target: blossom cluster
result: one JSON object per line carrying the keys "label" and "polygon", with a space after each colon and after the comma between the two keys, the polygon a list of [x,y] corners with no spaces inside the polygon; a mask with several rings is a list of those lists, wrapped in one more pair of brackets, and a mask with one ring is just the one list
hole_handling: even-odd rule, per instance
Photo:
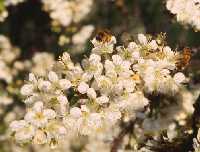
{"label": "blossom cluster", "polygon": [[46,52],[37,52],[37,54],[36,52],[31,60],[30,71],[38,76],[45,76],[48,70],[52,68],[51,67],[50,65],[53,65],[55,62],[54,55]]}
{"label": "blossom cluster", "polygon": [[125,121],[144,118],[145,114],[144,109],[152,102],[145,94],[161,94],[173,96],[179,92],[182,87],[182,83],[186,81],[184,74],[180,72],[176,72],[177,69],[176,64],[181,55],[180,52],[172,51],[170,47],[165,45],[161,35],[154,39],[139,33],[136,41],[130,42],[128,46],[115,46],[116,42],[116,38],[111,35],[105,40],[100,40],[96,37],[91,41],[94,47],[92,48],[91,53],[88,58],[83,59],[81,63],[74,63],[67,52],[63,53],[58,62],[55,63],[45,76],[38,76],[30,72],[28,80],[22,87],[20,92],[25,97],[24,102],[27,106],[27,112],[22,120],[15,120],[10,124],[10,128],[16,141],[20,143],[24,143],[31,142],[35,144],[48,144],[52,147],[59,143],[66,141],[65,138],[70,135],[75,136],[79,135],[96,138],[94,135],[104,133],[104,137],[107,131],[118,125],[120,121]]}
{"label": "blossom cluster", "polygon": [[[8,117],[12,117],[15,112],[11,111],[16,108],[13,105],[13,109],[7,109],[8,106],[12,104],[16,105],[15,104],[16,97],[18,98],[20,97],[19,92],[19,88],[21,87],[24,77],[25,73],[30,72],[32,72],[40,76],[40,75],[44,75],[46,74],[46,70],[48,70],[49,66],[55,62],[54,59],[53,55],[45,52],[35,54],[31,60],[21,60],[20,57],[21,52],[20,48],[17,47],[12,45],[10,41],[6,36],[2,35],[0,35],[0,86],[0,116],[4,115],[5,116],[7,117],[7,113],[8,113]],[[12,114],[9,114],[10,110]]]}
{"label": "blossom cluster", "polygon": [[[55,0],[57,1],[51,0],[42,0],[43,5],[43,9],[47,12],[52,20],[52,28],[55,32],[59,33],[59,39],[58,43],[61,47],[65,47],[66,45],[71,48],[74,51],[69,53],[76,54],[83,53],[82,48],[83,48],[85,44],[91,36],[95,28],[92,24],[81,24],[84,20],[88,20],[89,17],[92,12],[94,3],[93,0],[83,0],[85,1],[79,0],[72,0],[74,1],[68,0]],[[70,47],[69,44],[73,44]]]}
{"label": "blossom cluster", "polygon": [[171,12],[171,13],[176,15],[177,21],[187,25],[188,24],[192,26],[198,31],[200,30],[200,1],[198,0],[168,0],[166,4],[167,9]]}
{"label": "blossom cluster", "polygon": [[52,24],[55,26],[60,26],[60,25],[65,27],[68,26],[73,23],[77,23],[84,19],[88,14],[91,10],[93,4],[93,0],[83,0],[85,1],[79,0],[72,0],[74,1],[66,0],[55,0],[57,1],[51,0],[42,0],[43,6],[45,11],[49,12],[52,19]]}
{"label": "blossom cluster", "polygon": [[4,107],[12,103],[13,101],[12,97],[11,97],[9,92],[6,90],[5,89],[5,83],[7,84],[12,84],[14,78],[18,73],[21,69],[22,64],[21,62],[17,62],[16,60],[18,57],[20,52],[19,48],[12,46],[8,38],[3,35],[0,35],[0,74],[0,80],[4,83],[0,83],[0,88],[1,92],[0,99],[0,116],[3,112],[4,110],[3,106]]}
{"label": "blossom cluster", "polygon": [[20,52],[19,48],[15,47],[12,46],[8,38],[3,35],[0,35],[0,65],[1,65],[0,68],[1,76],[0,74],[0,79],[3,80],[4,80],[8,83],[12,82],[13,78],[13,76],[16,72],[16,70],[12,70],[14,69],[11,67],[13,63],[17,58],[18,57]]}
{"label": "blossom cluster", "polygon": [[[19,94],[21,85],[22,85],[25,78],[26,73],[32,72],[38,75],[45,75],[49,67],[49,65],[55,63],[53,55],[45,52],[41,53],[39,53],[39,52],[34,55],[32,59],[28,60],[24,60],[20,59],[21,51],[19,47],[13,46],[9,39],[5,36],[0,34],[0,87],[0,119],[1,123],[0,127],[1,129],[0,138],[0,142],[4,144],[0,146],[7,151],[10,151],[5,147],[10,147],[6,144],[11,144],[9,138],[8,126],[10,122],[23,116],[24,112],[24,108],[19,104],[22,104],[18,101],[21,99],[21,95]],[[15,148],[14,144],[13,146],[9,148]]]}
{"label": "blossom cluster", "polygon": [[[58,43],[61,47],[65,47],[66,45],[69,46],[71,51],[69,53],[72,55],[76,55],[82,53],[84,53],[84,49],[83,49],[87,43],[92,34],[95,29],[96,28],[92,25],[84,25],[78,30],[76,30],[72,32],[62,33],[60,34]],[[70,47],[69,44],[72,44]],[[69,36],[70,35],[72,36]]]}

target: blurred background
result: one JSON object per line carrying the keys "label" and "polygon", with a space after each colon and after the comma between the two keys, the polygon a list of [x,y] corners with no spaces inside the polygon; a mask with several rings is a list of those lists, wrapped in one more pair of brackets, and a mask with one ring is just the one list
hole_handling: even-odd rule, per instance
{"label": "blurred background", "polygon": [[[138,33],[157,34],[161,32],[166,33],[169,45],[174,48],[181,48],[186,46],[198,48],[200,43],[200,33],[195,31],[190,27],[185,27],[176,22],[176,18],[167,11],[165,6],[166,0],[152,0],[154,1],[145,0],[95,0],[90,13],[82,21],[75,25],[70,25],[66,27],[59,27],[59,29],[51,26],[51,19],[48,13],[43,10],[43,3],[39,0],[27,0],[15,6],[12,5],[7,8],[9,14],[6,20],[0,24],[0,32],[10,38],[13,44],[21,48],[23,58],[30,58],[35,52],[46,51],[52,52],[58,56],[64,51],[68,50],[70,43],[69,45],[59,46],[58,41],[60,35],[64,34],[68,36],[71,35],[72,28],[79,28],[83,25],[90,24],[94,26],[96,30],[101,29],[108,29],[118,38],[119,42],[130,41],[135,34]],[[94,31],[91,37],[95,36],[95,31]],[[86,43],[87,47],[88,43]]]}

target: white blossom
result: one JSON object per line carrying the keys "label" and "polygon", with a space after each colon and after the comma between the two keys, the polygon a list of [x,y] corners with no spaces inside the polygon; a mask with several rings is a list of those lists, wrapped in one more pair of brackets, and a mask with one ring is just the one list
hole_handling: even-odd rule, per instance
{"label": "white blossom", "polygon": [[106,96],[100,96],[102,97],[98,97],[96,100],[97,103],[100,104],[104,104],[109,102],[109,98]]}
{"label": "white blossom", "polygon": [[76,107],[72,108],[70,110],[70,115],[75,118],[77,118],[81,117],[82,113],[80,108]]}
{"label": "white blossom", "polygon": [[140,43],[145,45],[146,43],[147,45],[147,39],[145,35],[143,34],[138,34],[138,39]]}
{"label": "white blossom", "polygon": [[59,79],[56,73],[52,71],[50,71],[48,75],[48,79],[52,82],[57,82]]}
{"label": "white blossom", "polygon": [[40,80],[38,83],[38,88],[42,91],[46,92],[50,91],[50,90],[52,86],[51,82],[49,81],[44,80]]}
{"label": "white blossom", "polygon": [[96,94],[95,90],[93,88],[89,88],[87,91],[87,95],[88,97],[93,99],[96,98],[97,95]]}
{"label": "white blossom", "polygon": [[199,21],[200,13],[200,4],[197,0],[197,2],[194,0],[168,0],[166,4],[166,8],[173,14],[177,16],[176,17],[177,21],[183,24],[189,24],[195,28],[198,32],[200,29],[200,19]]}
{"label": "white blossom", "polygon": [[61,88],[61,89],[65,90],[69,89],[72,85],[70,81],[66,79],[61,79],[59,80],[59,84]]}
{"label": "white blossom", "polygon": [[29,122],[33,125],[37,127],[45,127],[43,126],[47,125],[49,119],[54,119],[56,116],[56,114],[54,110],[50,109],[43,109],[43,103],[41,102],[36,102],[34,105],[33,109],[27,112],[27,114],[26,114],[24,119],[28,122]]}
{"label": "white blossom", "polygon": [[89,85],[84,82],[81,82],[78,87],[79,88],[77,88],[80,93],[83,94],[87,93],[88,88],[89,90]]}
{"label": "white blossom", "polygon": [[[97,137],[102,138],[101,141],[111,141],[114,137],[108,137],[107,130],[113,133],[115,129],[119,129],[119,124],[135,120],[134,132],[139,140],[145,138],[145,133],[156,133],[166,129],[168,137],[171,140],[176,137],[176,126],[170,126],[171,122],[175,121],[180,125],[186,124],[186,118],[195,110],[192,106],[194,102],[193,95],[183,91],[182,83],[186,82],[186,78],[182,72],[176,72],[176,63],[181,54],[172,50],[169,46],[165,46],[162,40],[155,40],[142,34],[138,34],[138,41],[129,43],[127,48],[123,46],[114,47],[116,40],[114,36],[106,41],[101,41],[96,38],[92,40],[94,47],[89,57],[85,57],[81,63],[74,63],[67,52],[64,52],[57,62],[48,71],[44,76],[30,73],[28,81],[22,87],[21,94],[25,96],[24,102],[27,106],[27,111],[23,120],[11,122],[10,126],[11,130],[14,134],[15,140],[22,143],[30,141],[34,144],[49,144],[52,149],[60,142],[69,136],[73,138],[85,136],[90,140]],[[160,102],[158,106],[167,104],[167,106],[159,109],[157,117],[148,117],[152,102],[148,97],[155,94],[170,97],[176,95],[177,103],[175,107],[168,107],[168,99]],[[169,112],[165,113],[168,108],[172,108]],[[160,112],[166,114],[161,116]],[[30,132],[25,134],[28,130]],[[107,138],[101,137],[106,136]]]}
{"label": "white blossom", "polygon": [[179,84],[185,81],[185,79],[186,79],[184,74],[180,72],[178,73],[176,73],[173,78],[176,83]]}
{"label": "white blossom", "polygon": [[27,96],[32,94],[34,89],[34,86],[31,84],[25,84],[21,89],[20,91],[22,95]]}

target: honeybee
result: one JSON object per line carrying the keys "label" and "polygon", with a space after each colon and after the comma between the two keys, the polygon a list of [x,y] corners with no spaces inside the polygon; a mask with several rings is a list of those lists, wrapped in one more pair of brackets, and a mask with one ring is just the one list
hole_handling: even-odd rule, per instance
{"label": "honeybee", "polygon": [[177,61],[176,65],[178,69],[182,69],[186,67],[189,63],[191,58],[191,51],[189,47],[185,47],[183,50],[183,52],[178,60],[178,63]]}
{"label": "honeybee", "polygon": [[122,8],[124,5],[124,0],[116,0],[115,2],[117,7],[118,7]]}
{"label": "honeybee", "polygon": [[97,41],[105,43],[111,41],[112,35],[110,31],[108,30],[101,30],[97,33],[96,38]]}

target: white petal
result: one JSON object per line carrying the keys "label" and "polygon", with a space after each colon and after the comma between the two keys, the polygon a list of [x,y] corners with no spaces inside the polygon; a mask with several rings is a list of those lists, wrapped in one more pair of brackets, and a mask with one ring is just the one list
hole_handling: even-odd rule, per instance
{"label": "white petal", "polygon": [[67,105],[68,104],[68,100],[66,96],[62,95],[61,95],[57,97],[57,100],[64,105]]}
{"label": "white petal", "polygon": [[143,34],[138,34],[138,39],[141,44],[147,44],[147,39],[145,35]]}
{"label": "white petal", "polygon": [[28,111],[24,117],[24,121],[25,120],[28,122],[32,122],[33,118],[34,120],[35,114],[33,111]]}
{"label": "white petal", "polygon": [[81,105],[81,111],[89,113],[90,111],[86,105]]}
{"label": "white petal", "polygon": [[42,91],[47,91],[45,92],[50,91],[51,87],[51,83],[49,81],[45,81],[41,80],[38,85],[38,88]]}
{"label": "white petal", "polygon": [[89,85],[84,82],[81,82],[78,87],[78,91],[82,94],[88,93],[87,92],[88,88],[89,90]]}
{"label": "white petal", "polygon": [[106,96],[100,96],[102,97],[98,97],[96,100],[97,103],[101,104],[108,103],[109,102],[109,98]]}
{"label": "white petal", "polygon": [[155,40],[152,40],[149,44],[149,46],[152,48],[150,49],[156,50],[158,47],[158,45]]}
{"label": "white petal", "polygon": [[20,91],[21,94],[25,96],[31,95],[33,93],[34,87],[32,84],[26,84],[23,86],[22,87]]}
{"label": "white petal", "polygon": [[16,120],[12,122],[11,123],[10,125],[11,131],[16,131],[20,129],[25,127],[27,124],[28,123],[24,120],[22,120],[16,121]]}
{"label": "white petal", "polygon": [[87,95],[88,97],[93,99],[96,98],[96,93],[94,89],[93,88],[89,88],[87,91]]}
{"label": "white petal", "polygon": [[29,73],[29,81],[35,83],[37,82],[37,80],[34,74],[33,73]]}
{"label": "white petal", "polygon": [[52,82],[57,82],[58,80],[58,76],[55,72],[51,71],[50,71],[48,75],[48,79]]}
{"label": "white petal", "polygon": [[33,141],[34,144],[43,144],[47,143],[47,138],[45,134],[42,130],[37,130],[34,136]]}
{"label": "white petal", "polygon": [[76,107],[74,107],[70,109],[70,115],[75,118],[77,118],[81,117],[82,113],[80,108]]}
{"label": "white petal", "polygon": [[65,90],[69,89],[72,85],[70,81],[66,79],[61,79],[60,81],[59,79],[59,84],[61,88]]}
{"label": "white petal", "polygon": [[186,79],[184,74],[180,72],[179,72],[175,74],[173,78],[176,83],[179,84],[185,81],[185,79]]}
{"label": "white petal", "polygon": [[114,64],[119,65],[122,63],[122,58],[118,55],[113,55],[112,58]]}
{"label": "white petal", "polygon": [[43,102],[39,101],[35,103],[33,107],[33,110],[36,112],[42,112],[43,108]]}
{"label": "white petal", "polygon": [[34,136],[35,132],[35,128],[31,125],[28,126],[24,128],[18,132],[16,132],[15,137],[16,141],[18,142],[22,142],[23,143],[27,142]]}
{"label": "white petal", "polygon": [[91,54],[89,60],[89,61],[93,63],[97,63],[101,61],[101,56],[95,54]]}
{"label": "white petal", "polygon": [[43,111],[44,117],[45,115],[48,119],[52,119],[56,117],[56,112],[54,110],[50,109],[46,109]]}

